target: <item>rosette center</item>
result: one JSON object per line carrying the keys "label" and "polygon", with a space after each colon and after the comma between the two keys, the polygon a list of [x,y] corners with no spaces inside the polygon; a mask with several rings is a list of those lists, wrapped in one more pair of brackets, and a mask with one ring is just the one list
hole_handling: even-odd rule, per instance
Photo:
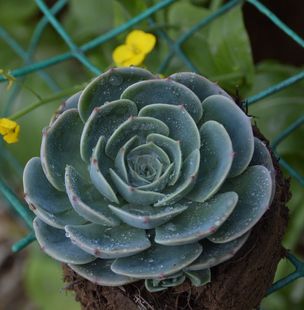
{"label": "rosette center", "polygon": [[159,179],[160,177],[170,164],[170,160],[167,154],[159,147],[150,141],[149,143],[141,145],[137,147],[130,151],[127,157],[127,164],[129,173],[129,177],[131,182],[133,186],[141,186],[149,184]]}

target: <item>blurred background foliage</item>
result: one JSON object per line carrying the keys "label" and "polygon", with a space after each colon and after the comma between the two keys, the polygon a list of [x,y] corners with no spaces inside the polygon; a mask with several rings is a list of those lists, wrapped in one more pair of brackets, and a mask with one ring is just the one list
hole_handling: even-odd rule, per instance
{"label": "blurred background foliage", "polygon": [[[194,33],[183,45],[183,49],[196,69],[203,75],[216,82],[234,96],[246,98],[303,70],[303,59],[299,61],[297,47],[294,55],[287,46],[288,55],[278,56],[277,48],[285,49],[277,34],[273,36],[272,49],[268,46],[272,37],[264,37],[269,25],[251,23],[259,13],[253,12],[246,4],[243,8],[238,6],[203,28]],[[0,230],[1,253],[0,258],[0,287],[7,286],[10,280],[15,287],[14,291],[0,290],[0,299],[11,309],[19,309],[15,289],[21,291],[17,295],[22,301],[22,309],[80,309],[79,305],[64,290],[60,265],[41,253],[36,244],[31,245],[24,251],[13,256],[8,250],[11,244],[23,235],[22,224],[9,213],[5,201],[1,202],[0,222],[5,224],[5,229]],[[168,41],[177,39],[189,28],[220,7],[224,1],[218,0],[179,0],[140,23],[134,28],[154,33],[157,37],[157,44],[154,50],[147,58],[144,65],[151,71],[168,75],[177,71],[190,71],[176,56],[165,69],[160,66],[169,51]],[[111,30],[159,1],[132,0],[71,0],[57,13],[57,18],[77,45],[81,45],[101,34]],[[0,116],[4,117],[55,93],[90,80],[94,76],[75,60],[69,60],[49,67],[43,71],[52,79],[36,72],[17,79],[8,91],[6,83],[0,83]],[[11,70],[30,63],[31,59],[23,60],[21,49],[27,50],[36,25],[43,16],[33,0],[0,0],[0,69]],[[22,197],[22,169],[28,159],[39,154],[42,128],[47,125],[51,116],[64,98],[46,104],[17,120],[21,126],[21,134],[19,144],[1,146],[0,174]],[[271,141],[300,116],[304,114],[304,83],[300,82],[249,107],[249,113],[267,138]],[[300,184],[292,178],[292,187],[293,197],[289,204],[290,220],[288,231],[284,242],[284,246],[304,258],[304,191]],[[299,310],[304,308],[304,279],[301,279],[263,300],[262,308],[266,310],[281,310],[290,309]],[[295,167],[300,174],[304,176],[304,157],[303,144],[304,130],[303,125],[281,143],[277,149],[278,155]],[[33,61],[40,61],[67,51],[68,47],[49,24],[41,37],[37,50],[33,48]],[[93,64],[104,71],[113,65],[112,52],[117,45],[122,44],[127,33],[123,33],[112,40],[90,51],[87,55]],[[276,280],[293,270],[289,263],[282,261],[279,266]],[[283,15],[279,16],[287,23],[291,21],[288,10],[283,11]],[[276,1],[272,9],[281,9],[283,1]],[[49,0],[45,2],[51,7],[57,2]],[[12,259],[8,268],[6,264],[8,258]],[[256,34],[259,30],[261,34],[261,41]],[[4,276],[10,269],[12,273]],[[14,273],[17,267],[20,272]]]}

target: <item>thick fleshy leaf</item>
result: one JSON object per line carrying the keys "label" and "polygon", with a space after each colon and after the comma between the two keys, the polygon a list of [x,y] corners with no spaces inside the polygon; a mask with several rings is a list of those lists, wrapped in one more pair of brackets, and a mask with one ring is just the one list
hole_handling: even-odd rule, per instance
{"label": "thick fleshy leaf", "polygon": [[121,147],[131,138],[136,135],[138,136],[141,144],[145,142],[147,136],[151,133],[158,133],[162,135],[169,136],[169,129],[167,125],[159,120],[154,118],[148,117],[131,117],[117,128],[111,136],[107,142],[105,151],[108,156],[115,159],[116,155]]}
{"label": "thick fleshy leaf", "polygon": [[33,205],[33,208],[38,208],[54,214],[60,213],[67,210],[71,209],[71,205],[68,198],[66,194],[54,188],[48,181],[43,171],[41,164],[40,158],[34,157],[27,163],[24,169],[23,179],[25,198],[28,202],[28,203]]}
{"label": "thick fleshy leaf", "polygon": [[137,279],[133,279],[129,277],[117,274],[112,271],[110,267],[113,262],[113,260],[96,259],[96,260],[87,264],[77,265],[69,264],[69,267],[73,270],[78,274],[84,278],[95,284],[103,286],[119,286],[128,284],[139,280]]}
{"label": "thick fleshy leaf", "polygon": [[25,198],[30,208],[35,214],[39,218],[49,225],[58,228],[63,229],[66,223],[75,224],[82,224],[86,221],[74,211],[66,194],[55,189],[48,181],[42,169],[40,158],[35,157],[31,159],[27,164],[24,170],[23,179]]}
{"label": "thick fleshy leaf", "polygon": [[71,165],[76,166],[83,175],[86,171],[86,168],[80,156],[79,150],[79,146],[81,134],[83,128],[83,124],[79,116],[78,111],[74,109],[70,109],[61,114],[49,129],[44,130],[41,147],[41,161],[44,172],[47,178],[52,185],[59,190],[63,191],[65,190],[64,179],[65,169],[66,165]]}
{"label": "thick fleshy leaf", "polygon": [[[132,150],[128,155],[127,158],[128,165],[132,182],[131,181],[132,186],[138,187],[140,189],[155,191],[159,191],[163,189],[167,184],[171,174],[173,166],[172,167],[168,167],[170,164],[170,160],[167,154],[158,146],[152,142],[148,142],[150,143],[140,145]],[[165,171],[162,175],[162,173],[165,169]]]}
{"label": "thick fleshy leaf", "polygon": [[79,91],[70,97],[65,101],[64,102],[61,107],[63,112],[69,109],[76,109],[78,108],[78,104],[82,91]]}
{"label": "thick fleshy leaf", "polygon": [[222,95],[231,98],[224,90],[215,83],[210,81],[204,77],[192,72],[179,72],[181,73],[176,73],[170,76],[169,78],[175,81],[184,85],[194,92],[200,100],[201,102],[211,95]]}
{"label": "thick fleshy leaf", "polygon": [[95,148],[94,148],[91,160],[90,169],[89,167],[90,177],[92,182],[98,191],[106,198],[112,202],[119,203],[119,201],[110,183],[110,168],[114,166],[113,162],[105,153],[105,139],[102,137],[100,137]]}
{"label": "thick fleshy leaf", "polygon": [[130,151],[127,158],[128,162],[131,163],[136,160],[141,156],[147,155],[151,157],[155,157],[158,158],[165,168],[170,164],[170,160],[167,154],[158,146],[152,142],[147,142],[149,143],[139,145],[139,146]]}
{"label": "thick fleshy leaf", "polygon": [[152,142],[160,147],[166,152],[169,157],[171,162],[174,163],[174,170],[172,174],[171,173],[171,178],[169,183],[170,185],[174,185],[180,176],[182,164],[182,154],[180,146],[180,142],[164,136],[157,134],[152,133],[148,136],[147,137],[147,142]]}
{"label": "thick fleshy leaf", "polygon": [[185,205],[188,206],[188,209],[167,223],[156,228],[155,242],[161,244],[169,246],[192,243],[212,234],[222,225],[232,212],[236,205],[238,200],[237,194],[233,192],[226,192],[228,193],[219,194],[208,201],[204,203],[200,203],[189,201],[185,201]]}
{"label": "thick fleshy leaf", "polygon": [[200,167],[198,177],[195,185],[192,191],[186,196],[191,200],[201,202],[203,202],[213,195],[215,194],[226,178],[230,170],[233,159],[233,152],[231,140],[227,132],[223,126],[217,122],[213,121],[208,121],[200,128],[201,141],[202,145],[200,151],[201,155],[200,160]]}
{"label": "thick fleshy leaf", "polygon": [[162,175],[157,179],[149,184],[137,187],[141,190],[146,190],[150,191],[159,192],[163,190],[168,184],[172,174],[174,166],[173,162],[172,164],[170,164]]}
{"label": "thick fleshy leaf", "polygon": [[157,206],[162,206],[175,203],[187,195],[192,189],[195,184],[197,176],[199,169],[200,158],[200,154],[199,150],[195,150],[184,160],[182,167],[182,173],[178,181],[166,191],[166,195],[160,200],[153,205]]}
{"label": "thick fleshy leaf", "polygon": [[153,293],[154,292],[158,292],[163,291],[167,289],[167,287],[165,287],[161,286],[160,281],[157,280],[155,283],[154,279],[146,279],[145,282],[145,287],[148,291]]}
{"label": "thick fleshy leaf", "polygon": [[188,88],[181,84],[176,82],[169,79],[157,79],[150,81],[145,81],[139,82],[130,86],[125,90],[120,98],[129,99],[136,103],[139,110],[146,106],[160,103],[164,104],[177,105],[184,105],[185,108],[192,117],[196,123],[198,122],[202,116],[203,112],[201,102],[197,96]]}
{"label": "thick fleshy leaf", "polygon": [[119,99],[123,91],[129,86],[137,82],[144,80],[148,80],[156,78],[149,72],[141,68],[131,67],[126,68],[113,68],[104,73],[96,78],[85,88],[80,98],[78,107],[80,115],[83,121],[86,121],[89,117],[94,108],[102,105],[106,102],[114,101]]}
{"label": "thick fleshy leaf", "polygon": [[232,241],[220,244],[212,243],[206,239],[202,241],[203,251],[199,257],[191,264],[187,266],[185,270],[200,270],[210,268],[226,261],[235,255],[238,250],[244,245],[247,240],[249,236],[250,231],[242,236]]}
{"label": "thick fleshy leaf", "polygon": [[181,213],[188,208],[188,206],[177,203],[176,204],[162,208],[156,208],[149,206],[140,206],[128,204],[121,207],[110,205],[108,206],[113,212],[116,215],[124,222],[131,226],[140,228],[145,229],[150,229],[160,225],[166,222]]}
{"label": "thick fleshy leaf", "polygon": [[136,104],[129,100],[117,100],[115,101],[109,102],[99,107],[95,107],[89,118],[85,124],[82,134],[80,144],[80,151],[82,159],[89,162],[92,155],[93,148],[94,148],[100,136],[104,137],[106,142],[110,137],[117,127],[129,118],[129,117],[137,115],[137,109]]}
{"label": "thick fleshy leaf", "polygon": [[204,269],[206,270],[190,271],[191,270],[184,271],[187,276],[191,281],[192,285],[196,286],[197,287],[202,286],[210,282],[211,282],[211,273],[210,269]]}
{"label": "thick fleshy leaf", "polygon": [[98,161],[98,166],[102,174],[109,180],[109,169],[114,167],[114,161],[106,155],[105,150],[106,143],[105,139],[102,135],[98,140],[98,141],[95,147],[94,147],[91,159],[91,165],[93,161],[94,163],[94,159]]}
{"label": "thick fleshy leaf", "polygon": [[131,186],[126,183],[118,176],[114,170],[110,169],[110,173],[113,181],[118,191],[123,198],[128,202],[132,204],[145,205],[149,205],[154,203],[160,200],[165,197],[165,195],[157,192],[141,190]]}
{"label": "thick fleshy leaf", "polygon": [[77,109],[80,96],[82,92],[83,91],[79,91],[79,92],[75,94],[70,97],[60,105],[60,106],[51,119],[50,124],[51,125],[58,117],[61,114],[65,111],[71,109]]}
{"label": "thick fleshy leaf", "polygon": [[260,219],[268,208],[270,204],[272,185],[270,173],[265,167],[257,165],[258,166],[250,166],[241,176],[226,180],[221,190],[222,191],[234,190],[238,195],[239,199],[238,203],[230,217],[226,221],[219,229],[217,232],[208,238],[213,242],[218,243],[224,243],[236,239],[250,230]]}
{"label": "thick fleshy leaf", "polygon": [[83,179],[79,174],[76,169],[68,165],[66,168],[65,180],[66,190],[74,210],[84,218],[91,222],[107,226],[113,226],[118,225],[120,221],[113,214],[108,207],[108,201],[104,199],[102,195],[96,190],[94,186]]}
{"label": "thick fleshy leaf", "polygon": [[215,120],[224,126],[228,133],[232,142],[234,153],[234,158],[231,169],[228,176],[233,177],[239,175],[246,169],[250,162],[254,151],[254,141],[250,118],[229,98],[219,95],[213,95],[204,100],[203,105],[204,110],[203,121],[206,122],[210,120]]}
{"label": "thick fleshy leaf", "polygon": [[271,202],[272,202],[275,192],[276,187],[276,183],[275,179],[276,173],[269,150],[266,146],[262,141],[255,137],[254,140],[254,153],[252,159],[250,163],[250,166],[255,165],[261,165],[267,168],[270,173],[272,181],[272,189]]}
{"label": "thick fleshy leaf", "polygon": [[88,225],[71,226],[69,225],[65,227],[68,237],[81,249],[97,257],[108,259],[109,258],[115,258],[133,255],[150,247],[151,244],[145,233],[145,230],[140,229],[128,226],[123,224],[123,225],[112,227],[107,227],[96,224],[86,224]]}
{"label": "thick fleshy leaf", "polygon": [[[157,158],[151,158],[150,156],[149,161],[153,161],[152,166],[150,162],[149,166],[149,170],[155,170],[150,172],[153,172],[145,178],[135,171],[131,165],[128,166],[128,172],[129,180],[130,178],[129,184],[134,187],[139,187],[141,186],[150,184],[149,178],[150,179],[159,178],[162,172],[162,166],[163,166]],[[148,158],[142,160],[148,160]]]}
{"label": "thick fleshy leaf", "polygon": [[152,154],[146,154],[139,157],[135,157],[128,161],[128,175],[130,179],[130,185],[135,187],[139,187],[151,184],[155,180],[159,179],[163,172],[165,168],[169,163],[166,162],[165,165],[161,162],[157,156],[152,156]]}
{"label": "thick fleshy leaf", "polygon": [[82,250],[77,246],[72,243],[70,239],[65,236],[65,231],[63,230],[57,229],[46,224],[37,218],[35,218],[33,222],[34,231],[38,242],[43,250],[50,256],[55,259],[65,263],[78,264],[83,264],[88,263],[96,259],[95,257],[89,254]]}
{"label": "thick fleshy leaf", "polygon": [[114,272],[120,274],[136,278],[161,278],[175,273],[184,268],[196,259],[202,253],[202,248],[200,244],[196,243],[192,243],[192,244],[170,247],[159,245],[152,245],[148,250],[129,257],[120,258],[114,261],[111,267]]}
{"label": "thick fleshy leaf", "polygon": [[182,275],[174,275],[170,276],[163,280],[161,280],[161,285],[164,287],[173,287],[177,286],[181,284],[185,281],[186,278],[185,275],[181,274]]}
{"label": "thick fleshy leaf", "polygon": [[[174,140],[180,142],[182,153],[185,158],[194,150],[200,148],[200,137],[199,132],[197,126],[189,114],[183,106],[179,106],[164,104],[154,104],[145,107],[139,112],[139,116],[151,117],[155,119],[158,119],[167,125],[169,129],[170,134],[168,135]],[[154,131],[153,133],[159,133]]]}
{"label": "thick fleshy leaf", "polygon": [[118,174],[122,177],[125,182],[129,183],[128,170],[127,172],[126,161],[126,156],[130,150],[133,146],[138,144],[139,138],[138,140],[138,136],[134,136],[124,144],[125,145],[121,147],[117,154],[115,158],[115,167]]}
{"label": "thick fleshy leaf", "polygon": [[88,221],[87,220],[80,216],[79,215],[79,214],[75,212],[73,208],[69,209],[69,210],[54,214],[55,213],[48,212],[41,208],[37,207],[37,209],[32,203],[28,202],[31,209],[38,218],[50,226],[60,229],[64,229],[65,225],[80,225],[84,224]]}
{"label": "thick fleshy leaf", "polygon": [[177,286],[181,284],[185,281],[186,278],[184,274],[180,272],[179,273],[169,276],[164,279],[146,279],[145,282],[145,286],[148,291],[153,292],[161,291],[166,289],[169,287],[173,287]]}

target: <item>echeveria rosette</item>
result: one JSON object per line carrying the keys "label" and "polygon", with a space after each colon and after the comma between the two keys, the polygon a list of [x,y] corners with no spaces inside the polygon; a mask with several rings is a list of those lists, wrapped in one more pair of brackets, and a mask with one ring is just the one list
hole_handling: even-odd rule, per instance
{"label": "echeveria rosette", "polygon": [[265,145],[253,135],[250,119],[219,86],[194,73],[177,73],[163,80],[143,69],[131,67],[111,69],[94,80],[81,92],[70,98],[44,131],[40,158],[32,158],[24,169],[24,188],[27,201],[36,215],[34,227],[38,242],[47,254],[60,261],[66,263],[80,275],[97,284],[109,286],[117,286],[144,279],[147,290],[158,291],[181,284],[187,277],[197,287],[210,281],[210,269],[232,257],[246,241],[251,229],[260,219],[270,205],[274,189],[274,171],[270,155]]}

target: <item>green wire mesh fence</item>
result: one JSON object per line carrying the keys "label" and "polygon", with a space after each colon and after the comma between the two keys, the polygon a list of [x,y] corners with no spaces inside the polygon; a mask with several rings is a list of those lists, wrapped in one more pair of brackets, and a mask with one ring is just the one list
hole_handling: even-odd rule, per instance
{"label": "green wire mesh fence", "polygon": [[[75,44],[56,17],[56,14],[60,12],[69,0],[59,0],[49,9],[44,0],[35,0],[43,16],[37,24],[26,51],[0,26],[0,38],[24,61],[24,66],[9,72],[12,77],[21,79],[31,73],[36,72],[44,80],[55,95],[37,102],[37,107],[47,102],[67,96],[83,88],[83,84],[67,90],[61,90],[49,74],[43,70],[47,68],[70,59],[75,59],[94,75],[99,75],[102,71],[93,64],[85,54],[89,51],[104,44],[142,21],[147,20],[151,27],[155,26],[153,15],[174,3],[177,0],[163,0],[152,6],[123,24],[79,46]],[[159,73],[164,72],[174,57],[178,57],[192,72],[199,72],[198,68],[194,65],[183,50],[183,45],[193,34],[233,8],[244,4],[245,0],[230,0],[218,9],[200,21],[185,32],[176,40],[172,40],[165,30],[159,27],[155,27],[158,37],[168,45],[169,52],[158,68]],[[35,238],[32,228],[33,215],[1,177],[0,179],[0,192],[3,197],[21,218],[29,229],[29,234],[12,246],[12,251],[17,252],[29,245]],[[38,62],[33,61],[33,57],[39,44],[42,35],[48,25],[52,26],[68,47],[68,51]],[[304,79],[304,70],[250,97],[243,101],[244,106],[247,107]],[[253,6],[300,46],[304,49],[304,40],[285,24],[258,0],[246,0],[249,4]],[[273,284],[269,290],[268,295],[278,290],[304,275],[304,262],[299,261],[293,254],[288,253],[287,258],[295,268],[294,272]],[[304,124],[304,115],[302,115],[272,141],[272,147],[275,152],[280,143]],[[284,159],[280,157],[280,165],[304,188],[304,177]],[[20,84],[15,84],[4,108],[3,115],[10,114],[11,106],[16,94],[20,91]],[[15,161],[14,166],[22,175],[22,166],[10,155],[9,151],[0,144],[1,150],[1,157],[5,160]],[[26,113],[27,109],[25,108],[12,116],[18,117]],[[9,77],[1,75],[0,82],[6,81]]]}

